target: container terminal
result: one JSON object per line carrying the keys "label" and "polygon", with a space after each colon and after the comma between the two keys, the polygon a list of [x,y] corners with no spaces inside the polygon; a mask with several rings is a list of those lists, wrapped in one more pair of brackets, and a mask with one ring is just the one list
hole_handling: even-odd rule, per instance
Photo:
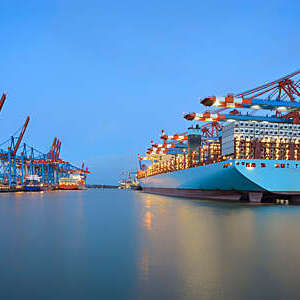
{"label": "container terminal", "polygon": [[[80,189],[84,188],[87,176],[90,172],[83,163],[81,167],[77,167],[66,161],[60,158],[61,141],[55,137],[48,153],[44,153],[23,142],[23,138],[30,120],[29,115],[25,121],[24,125],[12,136],[0,145],[0,192],[33,191],[44,191],[58,189]],[[7,98],[4,92],[0,100],[0,113]]]}
{"label": "container terminal", "polygon": [[201,112],[193,112],[184,114],[184,118],[195,123],[184,132],[179,134],[168,135],[162,130],[161,142],[152,143],[143,156],[138,155],[139,167],[137,175],[144,192],[175,196],[207,199],[245,201],[256,203],[283,201],[300,204],[300,70],[279,79],[239,94],[229,94],[224,97],[211,96],[200,99]]}

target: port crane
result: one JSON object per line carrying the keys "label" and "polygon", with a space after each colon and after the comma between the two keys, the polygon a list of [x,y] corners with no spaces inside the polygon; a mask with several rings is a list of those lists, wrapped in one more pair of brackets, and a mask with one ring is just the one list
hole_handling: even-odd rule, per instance
{"label": "port crane", "polygon": [[[54,153],[54,161],[58,161],[59,159],[61,145],[61,141],[59,139],[57,145],[55,152]],[[84,168],[84,163],[82,168],[83,170]]]}
{"label": "port crane", "polygon": [[49,152],[48,155],[48,159],[53,159],[54,154],[56,147],[57,142],[57,138],[55,137]]}
{"label": "port crane", "polygon": [[188,140],[187,132],[186,132],[179,134],[172,135],[170,136],[171,135],[166,135],[164,130],[162,130],[162,134],[161,139],[165,140],[180,141],[184,141]]}
{"label": "port crane", "polygon": [[216,114],[212,112],[211,114],[186,114],[185,117],[188,120],[196,120],[203,121],[210,119],[213,121],[218,120],[227,121],[232,119],[235,120],[250,120],[291,123],[299,124],[300,114],[300,70],[274,81],[236,95],[230,94],[224,97],[218,97],[214,96],[205,98],[199,101],[202,105],[209,107],[216,107],[240,109],[267,110],[275,111],[274,117],[260,116],[239,115],[232,118],[226,114]]}
{"label": "port crane", "polygon": [[254,116],[250,114],[248,114],[244,115],[237,111],[233,111],[233,113],[222,114],[218,114],[210,112],[198,113],[192,112],[194,113],[188,113],[184,115],[184,119],[191,121],[198,121],[219,122],[230,122],[238,120],[239,121],[264,121],[282,123],[293,123],[293,119],[289,118],[280,117],[272,116]]}
{"label": "port crane", "polygon": [[7,94],[3,93],[1,98],[0,101],[0,111],[1,111],[3,106],[6,99],[6,95]]}
{"label": "port crane", "polygon": [[[184,114],[184,118],[191,121],[199,121],[208,122],[200,127],[202,135],[202,144],[215,140],[220,136],[221,127],[220,122],[247,121],[261,121],[283,123],[298,124],[300,117],[300,103],[298,102],[300,95],[300,79],[293,79],[300,74],[300,70],[282,78],[254,89],[235,95],[230,94],[225,97],[205,97],[200,103],[207,107],[219,107],[219,109],[214,111],[205,111],[202,113],[190,113]],[[184,153],[181,148],[187,148],[186,145],[179,149],[179,144],[174,145],[166,142],[169,141],[173,142],[176,141],[184,142],[188,140],[188,131],[180,134],[167,135],[163,129],[161,139],[165,142],[162,144],[154,144],[147,150],[148,159],[152,159],[152,155],[156,156],[175,153]],[[274,115],[253,115],[259,109],[275,111]],[[249,113],[243,114],[238,110],[243,108],[253,110]],[[266,99],[261,98],[265,93]],[[225,112],[231,107],[232,111]]]}
{"label": "port crane", "polygon": [[[71,174],[84,174],[84,176],[90,173],[87,168],[85,169],[76,167],[70,163],[59,158],[61,146],[61,141],[55,138],[49,152],[46,154],[25,143],[22,144],[30,118],[28,115],[23,126],[9,139],[0,144],[0,187],[5,187],[13,188],[24,184],[24,180],[27,175],[39,175],[42,183],[57,186],[60,177],[67,177]],[[3,92],[0,102],[0,111],[1,111],[6,100],[6,94]]]}
{"label": "port crane", "polygon": [[[177,134],[171,135],[167,135],[163,129],[162,134],[160,138],[163,140],[163,143],[154,143],[151,140],[151,147],[147,149],[146,156],[142,157],[138,155],[139,161],[144,160],[154,160],[158,157],[164,155],[171,154],[169,155],[184,154],[187,152],[188,147],[186,143],[188,139],[188,132]],[[202,143],[205,143],[214,139],[218,138],[221,130],[221,125],[217,122],[210,122],[194,129],[198,132],[200,130],[202,138]]]}
{"label": "port crane", "polygon": [[48,159],[55,160],[53,161],[58,161],[59,159],[60,150],[61,146],[61,141],[55,137],[49,152],[48,155]]}
{"label": "port crane", "polygon": [[[26,120],[23,126],[20,134],[17,140],[17,142],[13,148],[11,155],[14,156],[15,156],[19,148],[20,144],[22,140],[28,125],[30,118],[31,117],[27,116]],[[12,142],[14,141],[12,138]]]}
{"label": "port crane", "polygon": [[219,122],[215,121],[217,122],[210,122],[203,125],[200,128],[196,126],[195,130],[200,129],[202,133],[202,137],[203,139],[207,139],[215,137],[218,137],[222,127]]}
{"label": "port crane", "polygon": [[183,143],[188,140],[187,132],[182,133],[180,134],[170,135],[166,135],[164,130],[162,130],[162,134],[160,138],[164,141],[163,142],[162,144],[153,143],[153,141],[151,141],[151,148],[148,148],[147,154],[150,155],[163,155],[168,154],[171,150],[172,148],[173,152],[172,150],[173,153],[175,149],[186,147],[188,147]]}

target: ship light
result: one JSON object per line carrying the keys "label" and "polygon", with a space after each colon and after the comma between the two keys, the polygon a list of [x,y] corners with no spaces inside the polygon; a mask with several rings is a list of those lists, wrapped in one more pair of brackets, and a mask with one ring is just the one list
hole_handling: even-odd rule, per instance
{"label": "ship light", "polygon": [[251,166],[246,166],[246,169],[249,170],[253,170],[255,168]]}
{"label": "ship light", "polygon": [[219,99],[217,96],[216,99],[213,105],[214,106],[219,106],[221,104]]}
{"label": "ship light", "polygon": [[276,108],[277,111],[287,111],[287,108],[283,106]]}
{"label": "ship light", "polygon": [[259,109],[262,108],[258,105],[253,105],[249,108],[254,109]]}

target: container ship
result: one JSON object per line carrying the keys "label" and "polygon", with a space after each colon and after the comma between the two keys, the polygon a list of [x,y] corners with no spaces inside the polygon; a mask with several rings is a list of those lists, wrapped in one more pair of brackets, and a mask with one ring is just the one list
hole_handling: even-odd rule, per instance
{"label": "container ship", "polygon": [[138,156],[140,166],[137,175],[144,192],[173,196],[178,196],[203,199],[246,201],[257,203],[264,202],[274,202],[279,199],[286,199],[294,203],[300,203],[300,98],[300,70],[277,80],[263,85],[257,88],[236,95],[230,94],[224,97],[207,97],[200,100],[202,112],[183,114],[186,120],[196,122],[183,134],[167,135],[162,131],[161,143],[152,143],[144,156]]}
{"label": "container ship", "polygon": [[37,175],[29,175],[25,177],[25,179],[24,190],[27,191],[31,192],[36,191],[43,191],[47,190],[47,187],[42,183],[41,182],[41,177]]}
{"label": "container ship", "polygon": [[85,179],[82,175],[78,174],[72,174],[68,177],[63,177],[59,179],[59,189],[62,190],[81,190],[86,189],[86,184]]}

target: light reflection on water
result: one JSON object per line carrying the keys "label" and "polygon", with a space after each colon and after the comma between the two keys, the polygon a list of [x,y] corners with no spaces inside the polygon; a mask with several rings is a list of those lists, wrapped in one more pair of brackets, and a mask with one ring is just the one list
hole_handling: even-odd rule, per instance
{"label": "light reflection on water", "polygon": [[[297,278],[300,274],[299,262],[300,254],[300,245],[298,237],[298,233],[300,222],[300,212],[299,207],[256,207],[244,205],[213,202],[206,202],[175,198],[140,193],[136,195],[143,209],[152,215],[151,230],[147,227],[140,234],[141,256],[140,273],[145,275],[140,277],[139,290],[144,299],[152,298],[185,299],[262,299],[270,298],[279,299],[293,299],[300,295],[300,289],[297,284]],[[148,263],[145,269],[145,259]]]}
{"label": "light reflection on water", "polygon": [[1,242],[0,269],[0,299],[180,299],[298,299],[300,295],[298,280],[300,273],[300,242],[298,236],[300,225],[300,207],[254,206],[174,198],[129,191],[109,190],[88,190],[90,191],[35,193],[0,194],[0,238]]}

